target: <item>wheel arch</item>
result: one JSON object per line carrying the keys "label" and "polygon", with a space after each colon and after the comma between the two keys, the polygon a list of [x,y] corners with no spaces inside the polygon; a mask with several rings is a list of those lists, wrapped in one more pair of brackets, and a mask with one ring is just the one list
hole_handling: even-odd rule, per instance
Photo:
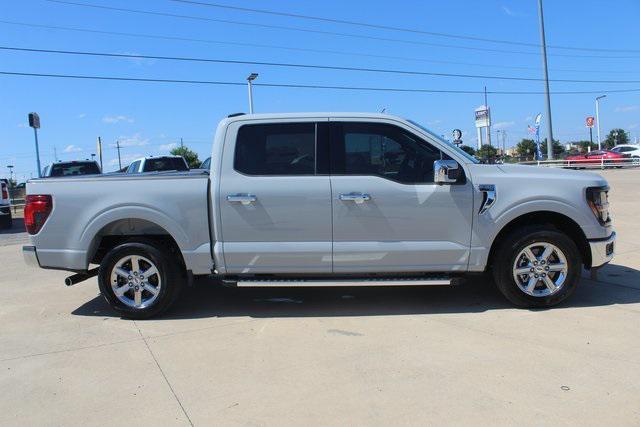
{"label": "wheel arch", "polygon": [[185,262],[179,244],[169,231],[152,221],[140,218],[121,218],[110,222],[102,226],[95,234],[91,241],[87,255],[87,259],[88,263],[100,264],[106,253],[115,247],[123,243],[136,240],[142,240],[156,245],[168,251],[178,259],[181,265],[185,268]]}
{"label": "wheel arch", "polygon": [[588,241],[584,232],[578,223],[568,216],[554,211],[536,211],[523,214],[513,219],[502,227],[492,242],[488,260],[488,266],[492,266],[497,249],[506,236],[515,230],[521,227],[533,225],[550,225],[557,229],[571,238],[576,245],[582,257],[583,265],[588,269],[591,264],[591,251]]}

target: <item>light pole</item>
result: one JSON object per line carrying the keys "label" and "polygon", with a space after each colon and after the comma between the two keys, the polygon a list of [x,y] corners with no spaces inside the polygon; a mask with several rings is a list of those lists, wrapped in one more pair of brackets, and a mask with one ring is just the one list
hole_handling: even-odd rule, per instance
{"label": "light pole", "polygon": [[258,73],[252,73],[247,77],[248,87],[249,107],[249,113],[253,115],[253,104],[252,85],[252,81],[253,81],[258,77]]}
{"label": "light pole", "polygon": [[41,178],[41,168],[39,152],[38,138],[38,134],[37,129],[40,128],[40,122],[39,115],[34,112],[28,114],[28,118],[29,126],[34,129],[35,144],[37,164],[37,169],[38,177]]}
{"label": "light pole", "polygon": [[10,188],[13,184],[13,177],[12,179],[13,174],[13,170],[14,166],[12,165],[7,165],[7,169],[8,167],[10,174],[10,179],[9,184]]}
{"label": "light pole", "polygon": [[597,135],[598,143],[598,150],[601,150],[601,138],[600,129],[599,108],[599,100],[604,98],[608,95],[602,95],[595,98],[596,114]]}
{"label": "light pole", "polygon": [[547,144],[548,161],[553,159],[553,132],[552,127],[551,104],[549,90],[549,85],[547,61],[547,56],[546,41],[544,25],[543,9],[542,0],[538,0],[539,18],[540,31],[543,66],[545,85],[546,111],[547,117],[547,131],[548,135]]}

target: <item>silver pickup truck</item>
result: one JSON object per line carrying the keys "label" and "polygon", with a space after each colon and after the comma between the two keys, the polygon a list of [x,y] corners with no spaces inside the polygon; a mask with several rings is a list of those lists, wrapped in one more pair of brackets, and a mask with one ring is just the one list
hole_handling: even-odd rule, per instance
{"label": "silver pickup truck", "polygon": [[33,179],[28,182],[25,221],[32,245],[22,248],[29,265],[76,272],[67,279],[68,286],[98,274],[99,290],[116,311],[129,318],[148,318],[167,309],[194,276],[210,276],[213,283],[244,287],[448,285],[472,273],[491,272],[500,291],[515,305],[525,307],[548,307],[567,299],[577,287],[582,268],[597,268],[613,258],[615,235],[608,212],[608,189],[606,180],[593,173],[513,165],[483,164],[416,123],[389,115],[352,113],[234,115],[220,121],[214,138],[210,171],[74,177],[53,180]]}

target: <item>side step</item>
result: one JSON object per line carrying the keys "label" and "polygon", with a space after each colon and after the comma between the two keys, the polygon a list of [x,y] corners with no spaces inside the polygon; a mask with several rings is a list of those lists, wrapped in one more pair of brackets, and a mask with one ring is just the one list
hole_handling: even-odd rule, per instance
{"label": "side step", "polygon": [[446,286],[455,284],[454,280],[448,277],[440,276],[438,277],[406,278],[380,278],[328,279],[296,279],[266,280],[257,279],[249,280],[237,280],[236,287],[357,287],[380,286]]}

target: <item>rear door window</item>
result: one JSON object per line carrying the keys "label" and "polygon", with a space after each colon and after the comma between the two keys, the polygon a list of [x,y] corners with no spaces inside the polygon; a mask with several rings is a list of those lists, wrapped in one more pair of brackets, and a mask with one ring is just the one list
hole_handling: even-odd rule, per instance
{"label": "rear door window", "polygon": [[284,123],[282,124],[244,125],[238,131],[234,159],[234,168],[239,172],[249,175],[313,175],[316,171],[316,123]]}

